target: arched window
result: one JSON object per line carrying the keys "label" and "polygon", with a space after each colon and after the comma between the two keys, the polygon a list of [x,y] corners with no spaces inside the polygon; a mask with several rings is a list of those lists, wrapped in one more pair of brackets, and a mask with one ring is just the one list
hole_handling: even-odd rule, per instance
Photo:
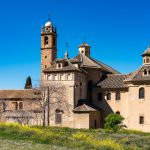
{"label": "arched window", "polygon": [[23,109],[23,102],[19,102],[19,109]]}
{"label": "arched window", "polygon": [[144,99],[145,93],[144,88],[140,88],[139,91],[139,99]]}
{"label": "arched window", "polygon": [[107,93],[107,100],[111,100],[111,93]]}
{"label": "arched window", "polygon": [[116,114],[120,115],[120,112],[118,111],[117,110]]}
{"label": "arched window", "polygon": [[64,67],[68,66],[68,62],[64,62],[64,66],[63,64]]}
{"label": "arched window", "polygon": [[144,75],[147,75],[147,70],[145,68],[144,73]]}
{"label": "arched window", "polygon": [[47,45],[48,43],[48,36],[45,36],[44,39],[44,45]]}
{"label": "arched window", "polygon": [[66,80],[70,80],[70,74],[67,74],[66,78],[68,79]]}
{"label": "arched window", "polygon": [[59,69],[61,66],[61,64],[58,64]]}
{"label": "arched window", "polygon": [[61,124],[62,122],[62,115],[63,111],[62,110],[56,109],[55,114],[55,124]]}

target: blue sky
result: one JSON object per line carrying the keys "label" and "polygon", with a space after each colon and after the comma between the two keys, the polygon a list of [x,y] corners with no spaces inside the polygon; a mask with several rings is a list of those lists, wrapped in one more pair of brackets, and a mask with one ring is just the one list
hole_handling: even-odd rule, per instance
{"label": "blue sky", "polygon": [[131,72],[137,69],[142,63],[141,53],[145,50],[150,42],[150,0],[12,0],[7,0],[5,1],[0,1],[0,20],[1,18],[0,28],[0,89],[17,89],[24,88],[25,78],[30,75],[33,81],[33,85],[37,85],[40,78],[40,31],[41,25],[47,21],[49,13],[53,24],[57,26],[58,32],[58,57],[63,57],[66,49],[64,43],[68,42],[70,46],[69,50],[69,56],[72,57],[78,53],[78,46],[84,41],[84,37],[86,37],[86,42],[91,45],[91,56],[113,67],[123,73]]}

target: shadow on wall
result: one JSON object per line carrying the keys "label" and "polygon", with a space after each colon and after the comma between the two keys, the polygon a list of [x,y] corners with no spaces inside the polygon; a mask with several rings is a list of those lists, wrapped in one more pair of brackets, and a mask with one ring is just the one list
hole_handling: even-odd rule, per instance
{"label": "shadow on wall", "polygon": [[108,102],[109,100],[106,99],[106,93],[102,92],[103,94],[102,95],[102,99],[103,100],[99,101],[99,106],[102,110],[102,118],[101,119],[102,123],[102,127],[104,127],[104,125],[105,121],[104,121],[107,115],[111,114],[109,113],[114,113]]}

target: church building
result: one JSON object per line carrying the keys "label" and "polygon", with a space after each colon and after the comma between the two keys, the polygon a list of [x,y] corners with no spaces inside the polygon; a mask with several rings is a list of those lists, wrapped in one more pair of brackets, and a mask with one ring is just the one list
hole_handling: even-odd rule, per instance
{"label": "church building", "polygon": [[[50,87],[49,92],[57,91],[50,97],[50,103],[49,110],[45,113],[49,113],[49,125],[54,126],[64,126],[72,128],[102,128],[104,125],[104,120],[107,115],[111,113],[116,113],[121,115],[125,118],[124,123],[127,127],[127,129],[132,129],[150,132],[150,117],[149,119],[150,109],[150,89],[150,47],[147,48],[142,55],[143,63],[140,68],[133,72],[128,74],[122,74],[108,65],[91,57],[91,47],[85,42],[78,46],[78,55],[70,59],[68,52],[65,53],[64,58],[57,58],[57,53],[59,52],[57,49],[57,30],[49,19],[41,30],[41,85],[46,85]],[[1,110],[5,115],[2,114],[2,120],[8,122],[18,120],[11,117],[14,112],[10,115],[6,115],[11,111],[10,107],[7,109],[10,104],[17,113],[24,112],[21,117],[25,117],[27,113],[31,114],[27,122],[31,125],[41,125],[42,112],[39,108],[37,102],[38,97],[35,90],[9,91],[4,90],[0,92],[0,99],[3,100],[1,104]],[[29,107],[23,107],[26,103],[33,102]],[[14,93],[23,93],[24,96],[21,95],[17,97]],[[60,87],[58,92],[54,86]],[[6,107],[5,101],[9,101]],[[17,118],[15,113],[15,118]]]}

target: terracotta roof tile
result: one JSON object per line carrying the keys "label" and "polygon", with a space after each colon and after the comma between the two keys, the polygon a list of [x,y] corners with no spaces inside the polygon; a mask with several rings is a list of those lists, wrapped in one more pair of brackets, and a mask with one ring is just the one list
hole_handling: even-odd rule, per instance
{"label": "terracotta roof tile", "polygon": [[119,72],[111,67],[99,61],[97,61],[97,60],[90,57],[85,56],[85,55],[80,54],[76,56],[75,59],[77,59],[81,61],[81,67],[90,68],[102,69],[102,70],[112,73],[118,74]]}
{"label": "terracotta roof tile", "polygon": [[72,111],[77,112],[86,112],[94,111],[98,111],[102,110],[98,107],[92,104],[83,104],[78,106]]}
{"label": "terracotta roof tile", "polygon": [[97,84],[97,86],[102,88],[103,89],[111,89],[116,88],[114,89],[119,88],[127,88],[128,87],[124,82],[124,81],[128,76],[129,75],[114,74],[110,74],[112,75],[107,75],[107,76],[104,80]]}
{"label": "terracotta roof tile", "polygon": [[36,92],[38,91],[32,90],[0,90],[0,99],[35,99],[39,98],[37,94],[36,96]]}
{"label": "terracotta roof tile", "polygon": [[137,81],[135,82],[140,81],[150,81],[150,75],[149,74],[145,75],[143,75],[144,70],[146,69],[147,70],[147,74],[150,69],[150,65],[146,66],[148,65],[145,65],[141,67],[136,71],[130,74],[126,80],[124,81],[126,82],[130,82],[128,81],[132,82]]}

